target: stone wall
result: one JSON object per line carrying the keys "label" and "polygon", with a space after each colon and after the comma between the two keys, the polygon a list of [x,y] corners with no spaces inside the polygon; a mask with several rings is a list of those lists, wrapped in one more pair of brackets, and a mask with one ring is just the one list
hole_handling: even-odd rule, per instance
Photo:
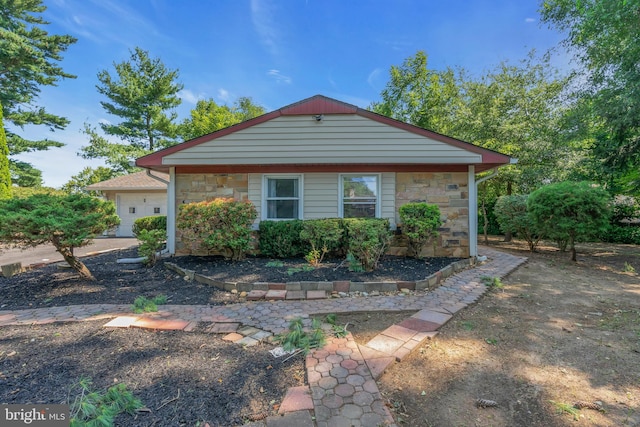
{"label": "stone wall", "polygon": [[[220,198],[231,198],[242,201],[248,200],[248,174],[176,174],[176,212],[178,212],[179,205],[184,204]],[[176,239],[176,255],[209,255],[206,251],[199,250],[195,245],[188,247],[182,242],[180,230],[178,228]]]}
{"label": "stone wall", "polygon": [[[454,173],[396,173],[396,223],[401,223],[398,211],[401,205],[411,202],[425,202],[438,205],[443,223],[440,229],[435,248],[428,244],[422,254],[426,256],[442,256],[469,257],[469,231],[468,227],[469,211],[468,188],[468,174],[464,171]],[[403,237],[397,236],[389,253],[403,256],[406,252],[406,242]]]}

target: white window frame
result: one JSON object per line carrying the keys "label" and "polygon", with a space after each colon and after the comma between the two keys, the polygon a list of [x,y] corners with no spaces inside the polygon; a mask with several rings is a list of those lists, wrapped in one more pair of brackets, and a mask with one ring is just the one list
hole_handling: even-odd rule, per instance
{"label": "white window frame", "polygon": [[345,173],[339,175],[338,209],[339,217],[344,219],[344,177],[351,177],[376,176],[376,195],[375,218],[381,218],[381,181],[382,177],[381,173]]}
{"label": "white window frame", "polygon": [[[262,176],[262,199],[261,203],[262,207],[261,211],[261,220],[278,221],[284,221],[294,219],[303,219],[304,213],[303,194],[304,196],[304,178],[302,174],[266,174]],[[268,179],[298,179],[298,198],[277,198],[284,200],[288,199],[293,200],[298,200],[298,218],[268,218],[267,215],[268,212],[267,201],[271,199],[268,196]]]}

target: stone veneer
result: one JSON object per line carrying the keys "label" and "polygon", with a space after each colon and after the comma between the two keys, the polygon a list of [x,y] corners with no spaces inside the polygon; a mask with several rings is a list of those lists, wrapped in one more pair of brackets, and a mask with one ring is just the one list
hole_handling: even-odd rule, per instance
{"label": "stone veneer", "polygon": [[[444,172],[440,173],[396,173],[396,220],[400,225],[399,207],[409,202],[425,202],[439,206],[443,223],[440,227],[435,249],[429,243],[423,251],[423,256],[440,256],[469,257],[469,231],[468,227],[469,213],[468,186],[468,174],[464,172],[451,173]],[[389,253],[396,255],[405,255],[407,250],[405,237],[396,236]]]}
{"label": "stone veneer", "polygon": [[[176,174],[176,213],[180,204],[185,204],[194,202],[198,202],[220,198],[232,198],[243,201],[248,199],[248,174]],[[195,247],[186,247],[182,240],[180,231],[178,228],[176,239],[176,255],[208,255],[207,252]]]}
{"label": "stone veneer", "polygon": [[[396,173],[396,222],[400,223],[398,208],[408,202],[425,202],[438,205],[443,223],[440,229],[435,248],[429,243],[423,252],[423,256],[436,256],[469,257],[469,239],[468,220],[469,216],[468,183],[468,176],[467,172],[439,173]],[[177,205],[219,198],[233,198],[237,200],[248,200],[248,174],[177,174],[176,179],[176,195]],[[192,254],[197,255],[207,255],[207,252],[195,247],[185,247],[178,229],[176,241],[176,255]],[[395,255],[405,255],[407,251],[406,237],[396,236],[388,253]]]}

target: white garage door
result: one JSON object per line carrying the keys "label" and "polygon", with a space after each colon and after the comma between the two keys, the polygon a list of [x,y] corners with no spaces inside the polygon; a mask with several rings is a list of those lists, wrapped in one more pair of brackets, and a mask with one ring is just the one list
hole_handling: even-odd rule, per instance
{"label": "white garage door", "polygon": [[122,193],[116,194],[117,213],[120,218],[121,222],[116,232],[116,237],[129,237],[133,236],[132,228],[135,220],[145,216],[162,215],[166,215],[167,198],[165,194],[157,193],[159,194]]}

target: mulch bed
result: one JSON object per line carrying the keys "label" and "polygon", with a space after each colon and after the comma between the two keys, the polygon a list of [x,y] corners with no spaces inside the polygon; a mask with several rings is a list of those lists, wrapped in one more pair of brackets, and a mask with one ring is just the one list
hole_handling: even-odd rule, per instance
{"label": "mulch bed", "polygon": [[[121,415],[116,425],[137,426],[202,426],[206,421],[211,427],[242,425],[248,421],[275,414],[287,388],[305,384],[304,357],[298,356],[284,363],[267,353],[274,345],[264,344],[247,348],[221,340],[221,336],[205,332],[207,323],[201,322],[193,332],[134,329],[104,329],[104,321],[0,327],[0,403],[71,403],[80,393],[74,385],[82,378],[91,378],[96,389],[104,389],[117,383],[124,383],[152,412],[133,416]],[[270,282],[339,280],[376,281],[420,280],[456,260],[447,258],[419,260],[392,257],[383,259],[379,270],[371,273],[352,273],[338,261],[329,261],[313,271],[287,272],[306,264],[301,260],[285,260],[283,267],[266,267],[269,259],[251,258],[239,263],[231,263],[215,257],[181,257],[164,259],[151,269],[137,264],[117,264],[116,259],[136,257],[136,249],[129,249],[83,259],[95,277],[95,281],[80,279],[73,271],[50,265],[9,278],[0,277],[0,311],[80,304],[112,303],[131,304],[137,296],[167,295],[169,304],[191,304],[218,305],[238,302],[238,296],[184,278],[166,268],[163,262],[168,261],[226,281],[239,282],[266,281]],[[351,319],[355,333],[358,323],[376,324],[375,318]]]}

